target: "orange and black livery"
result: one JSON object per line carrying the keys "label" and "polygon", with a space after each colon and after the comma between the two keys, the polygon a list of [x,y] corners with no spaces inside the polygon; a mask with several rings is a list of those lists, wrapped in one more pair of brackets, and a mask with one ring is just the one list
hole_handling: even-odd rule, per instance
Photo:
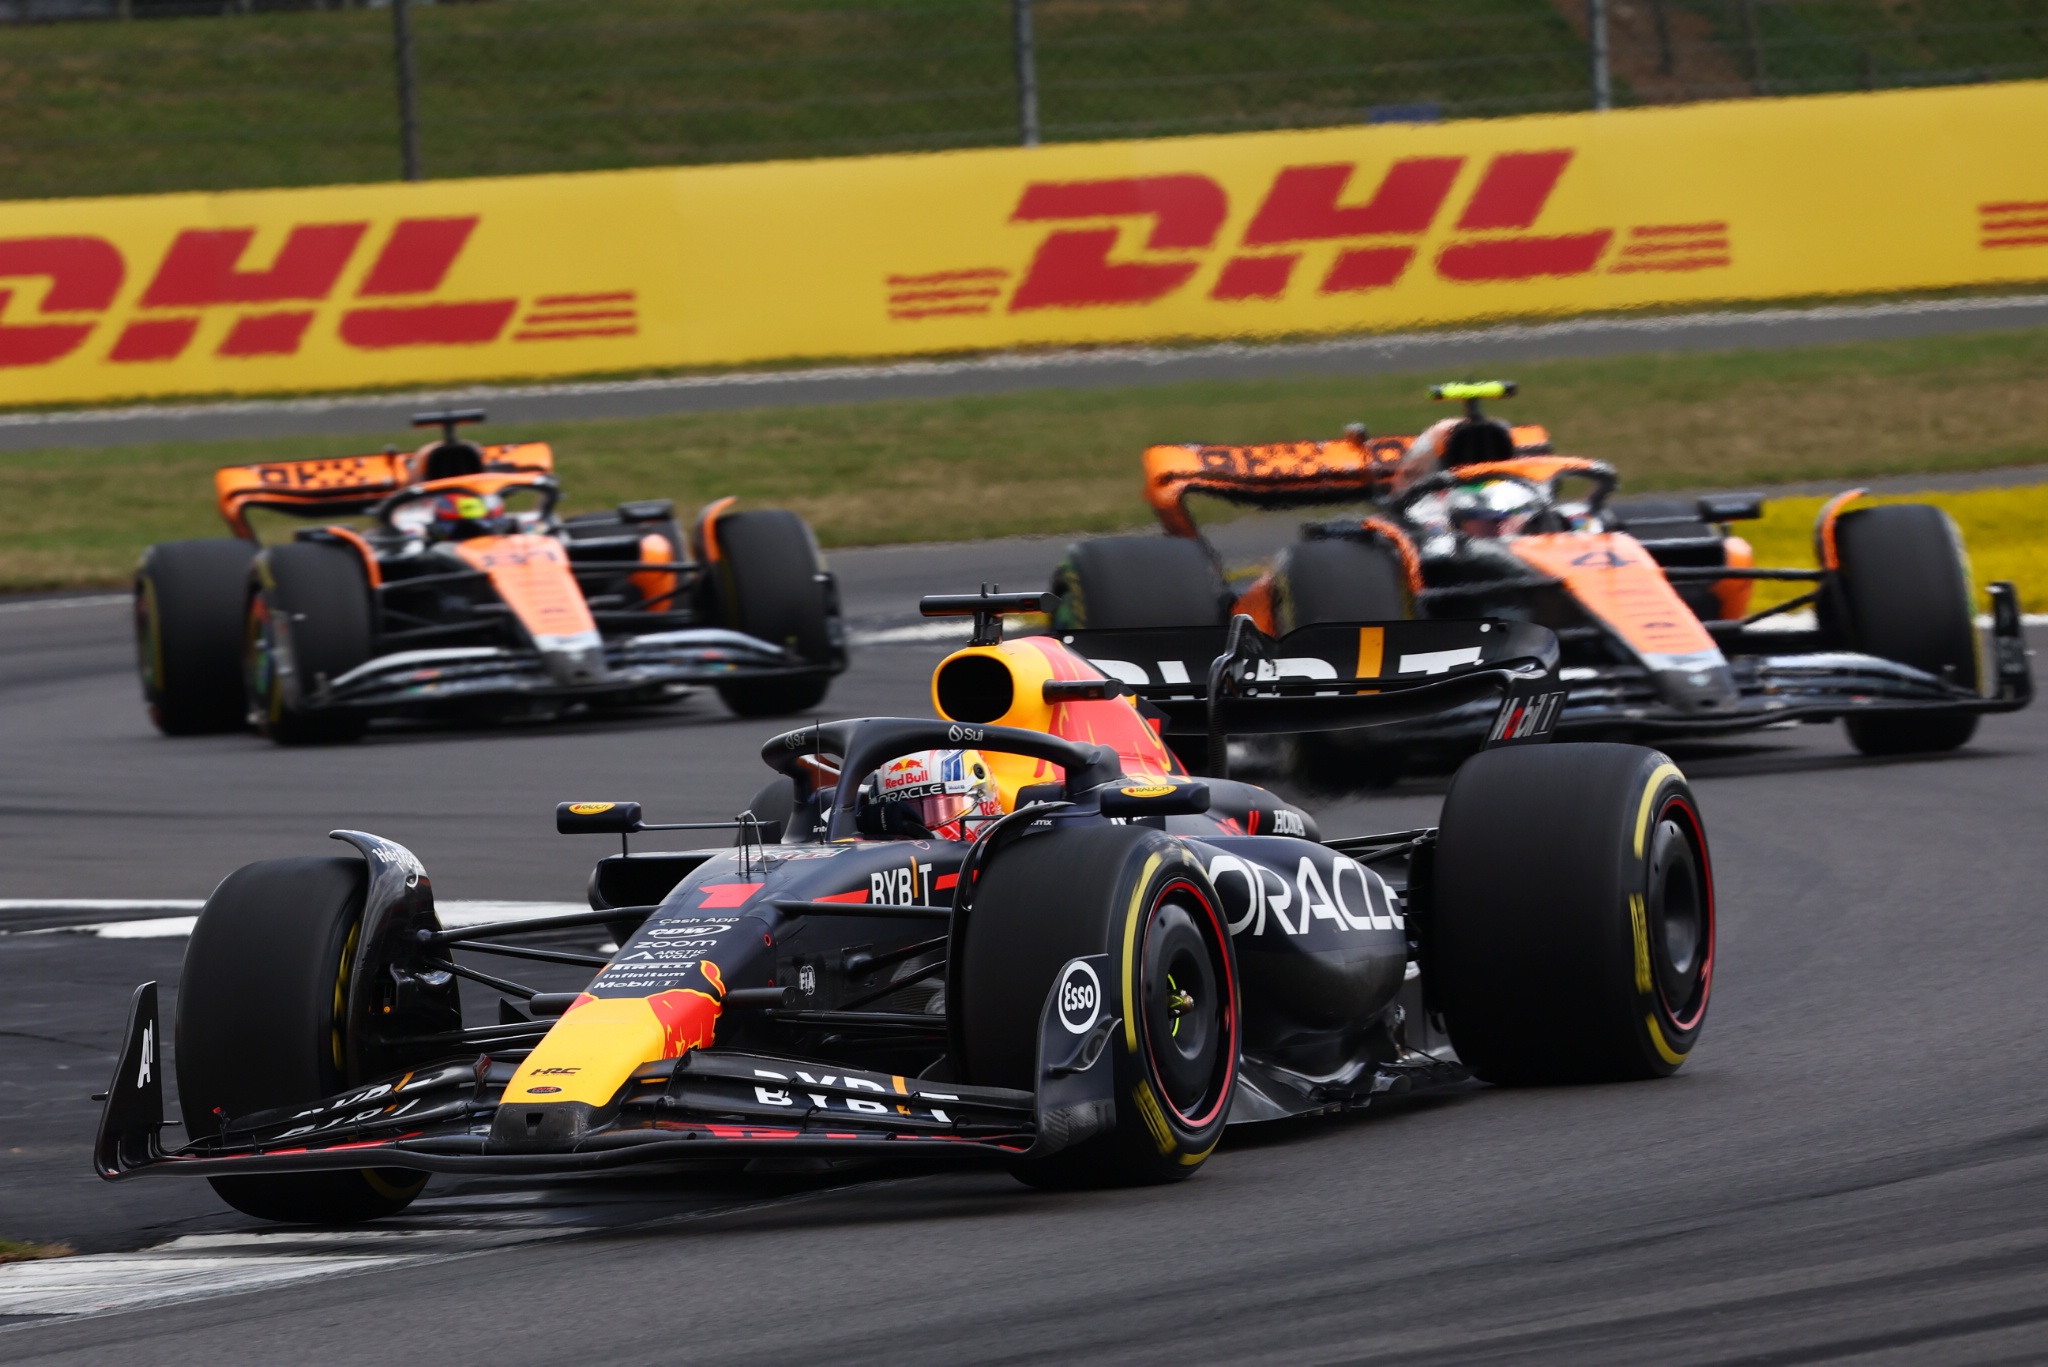
{"label": "orange and black livery", "polygon": [[[1991,633],[1979,639],[1967,560],[1949,519],[1934,506],[1857,504],[1858,490],[1828,502],[1815,525],[1813,567],[1761,567],[1733,524],[1762,515],[1758,495],[1616,501],[1617,473],[1607,463],[1555,452],[1547,428],[1491,418],[1482,403],[1516,394],[1510,381],[1439,384],[1432,394],[1466,410],[1413,435],[1370,436],[1361,423],[1338,439],[1248,446],[1156,445],[1142,455],[1144,490],[1166,536],[1104,538],[1072,546],[1054,576],[1059,627],[1093,632],[1170,626],[1215,631],[1238,616],[1277,636],[1330,620],[1445,621],[1489,617],[1539,623],[1558,634],[1568,698],[1557,723],[1566,734],[1646,737],[1726,733],[1792,721],[1844,720],[1852,742],[1867,754],[1945,750],[1965,743],[1983,714],[2023,708],[2033,695],[2013,586],[1989,585]],[[1229,565],[1199,527],[1188,503],[1196,495],[1257,509],[1344,508],[1302,524],[1294,541],[1257,564]],[[1466,748],[1490,726],[1491,713],[1478,709],[1378,731],[1372,745],[1296,747],[1341,781],[1362,765],[1383,777],[1407,747]],[[1753,611],[1758,581],[1791,582],[1800,593]]]}
{"label": "orange and black livery", "polygon": [[[607,705],[665,702],[696,686],[712,687],[746,716],[796,711],[817,703],[846,659],[835,589],[807,526],[791,512],[735,509],[729,497],[708,505],[685,531],[668,500],[629,501],[611,510],[561,518],[553,449],[543,442],[480,444],[460,438],[458,429],[485,416],[475,410],[419,415],[414,424],[441,427],[441,437],[413,450],[223,467],[214,477],[219,510],[233,537],[155,545],[144,554],[135,581],[136,634],[143,690],[153,721],[169,735],[253,726],[282,743],[354,739],[378,715],[549,713],[598,701]],[[287,540],[262,544],[257,518],[312,521]]]}

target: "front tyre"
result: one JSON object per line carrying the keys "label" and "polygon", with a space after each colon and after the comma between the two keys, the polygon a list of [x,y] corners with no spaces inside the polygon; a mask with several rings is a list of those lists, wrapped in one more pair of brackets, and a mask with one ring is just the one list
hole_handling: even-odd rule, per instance
{"label": "front tyre", "polygon": [[737,716],[754,717],[785,715],[815,708],[828,693],[829,670],[842,655],[836,607],[811,528],[795,512],[767,509],[729,513],[716,520],[713,529],[717,551],[715,590],[720,617],[728,627],[782,648],[820,667],[820,674],[788,678],[759,678],[718,685],[719,696]]}
{"label": "front tyre", "polygon": [[330,744],[358,740],[368,727],[361,713],[322,710],[312,700],[373,654],[374,606],[361,560],[350,549],[314,542],[292,542],[268,548],[256,561],[248,598],[245,652],[245,685],[250,711],[263,735],[283,745]]}
{"label": "front tyre", "polygon": [[1072,958],[1107,953],[1116,980],[1102,986],[1123,1016],[1108,1040],[1116,1081],[1114,1128],[1051,1156],[1017,1164],[1012,1171],[1029,1185],[1054,1187],[1148,1184],[1182,1180],[1197,1171],[1220,1139],[1233,1096],[1242,1032],[1234,964],[1218,898],[1200,866],[1178,841],[1135,825],[1061,829],[1027,837],[997,853],[982,870],[968,918],[956,987],[961,1015],[964,1074],[976,1084],[1035,1089],[1040,1014],[1061,968]]}
{"label": "front tyre", "polygon": [[[197,919],[181,969],[175,1019],[175,1063],[184,1123],[193,1140],[219,1136],[224,1119],[331,1097],[349,1084],[345,1071],[344,1018],[354,948],[364,909],[367,866],[355,856],[268,860],[239,868],[216,888]],[[409,1205],[425,1185],[426,1175],[396,1168],[226,1176],[210,1179],[217,1193],[234,1208],[257,1218],[290,1223],[349,1224],[393,1214]]]}
{"label": "front tyre", "polygon": [[1435,894],[1425,933],[1425,974],[1459,1057],[1476,1076],[1501,1085],[1620,1081],[1670,1075],[1682,1065],[1699,1039],[1711,991],[1715,945],[1715,903],[1706,840],[1696,801],[1682,773],[1663,754],[1641,747],[1611,744],[1552,744],[1483,752],[1460,767],[1445,800],[1435,861]]}
{"label": "front tyre", "polygon": [[[1840,515],[1834,527],[1839,566],[1831,594],[1823,597],[1830,625],[1856,650],[1911,666],[1971,691],[1979,686],[1979,660],[1969,570],[1958,531],[1945,511],[1930,505],[1898,504],[1852,509]],[[1956,749],[1972,738],[1979,718],[1974,714],[1895,712],[1849,716],[1844,724],[1852,744],[1865,755],[1935,753]]]}

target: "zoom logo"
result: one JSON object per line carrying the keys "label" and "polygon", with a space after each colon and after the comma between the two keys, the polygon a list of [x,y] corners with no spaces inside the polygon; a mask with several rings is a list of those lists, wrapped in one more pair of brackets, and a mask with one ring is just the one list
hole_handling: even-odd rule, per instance
{"label": "zoom logo", "polygon": [[1068,966],[1057,989],[1057,1011],[1063,1028],[1077,1035],[1086,1034],[1099,1020],[1102,995],[1099,979],[1093,968],[1085,962],[1076,960]]}

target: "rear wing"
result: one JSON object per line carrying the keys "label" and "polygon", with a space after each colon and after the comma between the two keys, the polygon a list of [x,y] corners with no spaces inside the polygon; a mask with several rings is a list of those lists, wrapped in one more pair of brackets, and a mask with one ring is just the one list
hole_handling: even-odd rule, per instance
{"label": "rear wing", "polygon": [[1549,740],[1566,698],[1556,680],[1559,644],[1550,629],[1527,623],[1496,620],[1327,623],[1305,627],[1275,639],[1241,615],[1227,627],[1078,630],[1059,636],[1108,678],[1044,684],[1047,702],[1128,694],[1159,711],[1165,736],[1206,736],[1210,774],[1226,774],[1228,736],[1343,730],[1434,717],[1468,706],[1495,708],[1488,746]]}
{"label": "rear wing", "polygon": [[[223,467],[214,475],[220,514],[239,537],[255,539],[246,519],[249,509],[264,508],[302,517],[340,516],[368,511],[388,496],[420,482],[425,452],[404,453],[389,451],[370,455],[306,459]],[[547,443],[531,442],[481,446],[485,472],[494,475],[549,474],[553,469],[553,452]]]}
{"label": "rear wing", "polygon": [[[1245,446],[1189,444],[1152,446],[1143,453],[1145,495],[1168,534],[1193,539],[1199,534],[1185,503],[1189,495],[1201,492],[1245,507],[1284,508],[1350,502],[1383,494],[1397,466],[1417,439],[1413,434]],[[1517,455],[1547,455],[1551,448],[1548,430],[1535,424],[1510,429]]]}

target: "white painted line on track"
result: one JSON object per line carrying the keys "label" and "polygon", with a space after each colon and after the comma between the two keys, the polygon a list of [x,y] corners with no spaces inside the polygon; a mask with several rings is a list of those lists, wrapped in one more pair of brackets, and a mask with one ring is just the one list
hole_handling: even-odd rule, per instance
{"label": "white painted line on track", "polygon": [[[590,1218],[591,1212],[519,1204],[541,1201],[543,1192],[506,1192],[486,1199],[496,1208],[480,1208],[475,1197],[424,1198],[404,1214],[363,1229],[320,1230],[286,1227],[181,1237],[141,1252],[80,1256],[0,1265],[0,1317],[19,1317],[14,1324],[0,1324],[2,1335],[48,1323],[291,1285],[314,1279],[451,1261],[504,1249],[597,1233],[674,1228],[717,1217],[737,1215],[815,1201],[848,1188],[832,1186],[756,1200],[720,1202],[695,1210],[624,1221]],[[918,1179],[901,1177],[848,1183],[865,1188],[900,1186]]]}
{"label": "white painted line on track", "polygon": [[923,622],[906,626],[850,632],[849,644],[860,646],[925,643],[957,639],[964,641],[972,632],[971,623],[963,619],[950,619],[936,622]]}
{"label": "white painted line on track", "polygon": [[131,594],[119,593],[44,599],[6,603],[0,601],[0,614],[6,614],[88,607],[101,607],[131,603]]}
{"label": "white painted line on track", "polygon": [[[34,935],[79,934],[105,939],[179,938],[191,934],[202,899],[0,899],[0,911],[89,913],[95,911],[150,910],[182,911],[190,914],[73,924],[6,933]],[[459,928],[589,911],[585,903],[469,900],[453,900],[437,904],[437,913],[445,928]]]}
{"label": "white painted line on track", "polygon": [[135,1253],[88,1255],[0,1265],[0,1316],[64,1317],[138,1309],[198,1298],[277,1288],[314,1279],[433,1262],[517,1244],[586,1234],[594,1226],[559,1222],[546,1213],[449,1212],[424,1219],[403,1217],[368,1229],[320,1230],[284,1228],[182,1237]]}

